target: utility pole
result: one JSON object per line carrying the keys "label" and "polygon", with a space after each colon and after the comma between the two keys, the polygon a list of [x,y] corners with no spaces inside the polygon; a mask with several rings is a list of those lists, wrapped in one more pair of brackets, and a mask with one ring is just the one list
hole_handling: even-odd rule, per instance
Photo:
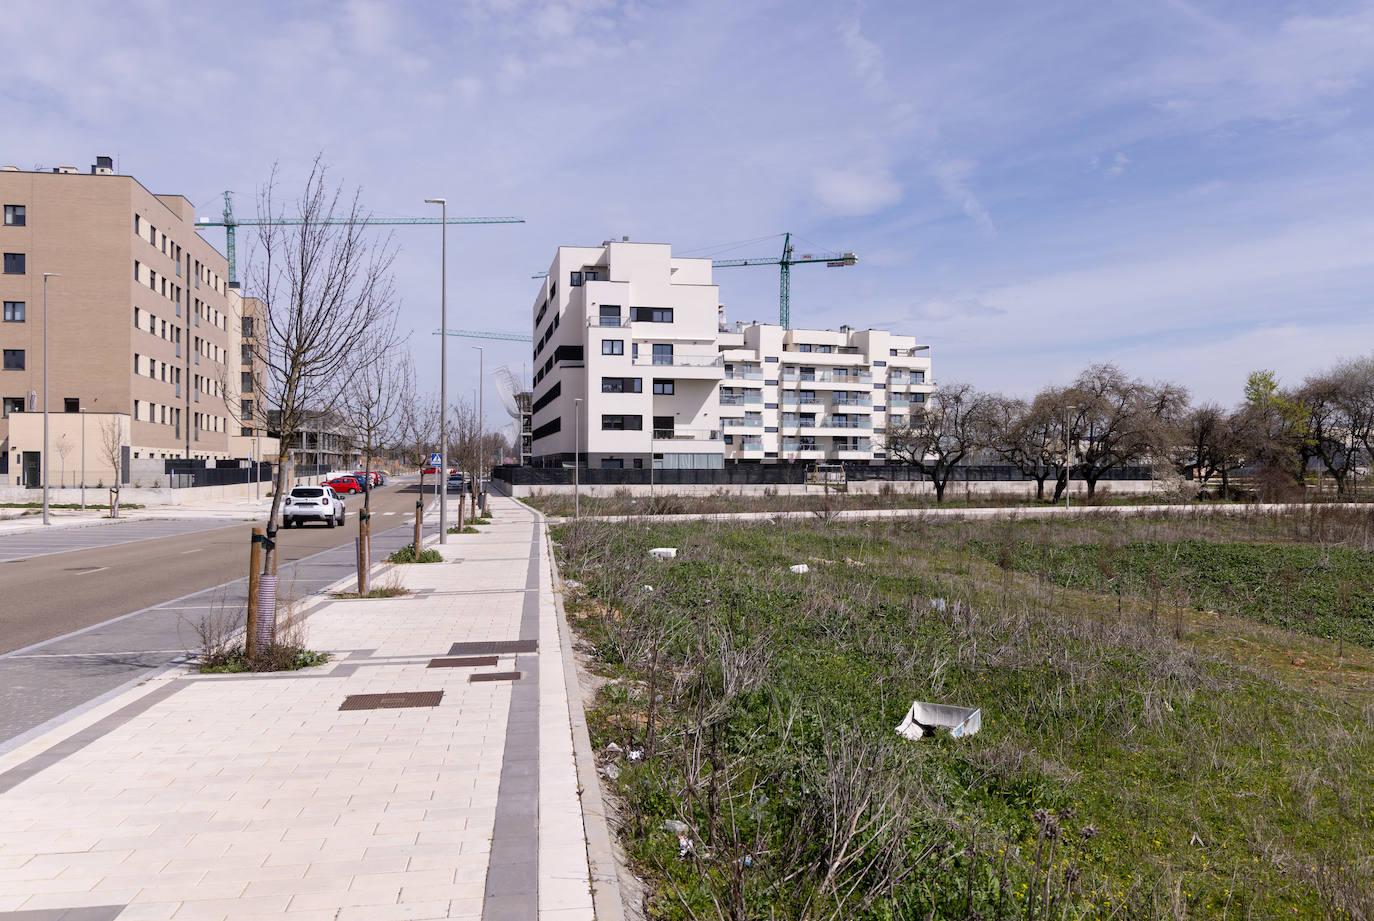
{"label": "utility pole", "polygon": [[80,409],[81,419],[81,447],[80,502],[81,510],[86,510],[85,487],[84,479],[86,470],[85,433],[86,426],[85,421],[87,409],[83,407]]}
{"label": "utility pole", "polygon": [[[477,408],[478,435],[477,440],[477,464],[476,479],[474,495],[482,494],[482,473],[485,457],[483,405],[484,395],[484,346],[471,346],[479,352],[479,382]],[[474,517],[478,516],[477,510],[474,508]]]}
{"label": "utility pole", "polygon": [[[439,540],[442,545],[447,543],[447,521],[446,482],[448,474],[447,403],[447,336],[440,336],[441,347],[440,440],[441,470],[437,479],[442,485],[439,489]],[[447,222],[446,198],[425,199],[425,203],[440,205],[441,212],[441,329],[447,329],[446,296],[446,232]]]}
{"label": "utility pole", "polygon": [[48,280],[53,277],[62,277],[58,274],[45,272],[42,276],[43,282],[43,343],[42,347],[43,375],[43,405],[42,486],[43,490],[42,503],[42,519],[44,527],[50,525],[49,494],[49,367],[48,344]]}
{"label": "utility pole", "polygon": [[580,518],[580,423],[582,398],[575,398],[575,433],[574,456],[574,477],[575,519]]}

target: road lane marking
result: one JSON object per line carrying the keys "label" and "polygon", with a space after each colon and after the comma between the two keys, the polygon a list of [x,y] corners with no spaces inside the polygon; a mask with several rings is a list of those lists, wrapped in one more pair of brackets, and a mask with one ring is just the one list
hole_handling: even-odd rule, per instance
{"label": "road lane marking", "polygon": [[75,572],[76,575],[81,575],[90,574],[102,571],[108,570],[110,567],[98,567]]}
{"label": "road lane marking", "polygon": [[191,553],[202,552],[204,548],[197,548],[193,549],[187,550],[181,552],[181,555],[189,554]]}

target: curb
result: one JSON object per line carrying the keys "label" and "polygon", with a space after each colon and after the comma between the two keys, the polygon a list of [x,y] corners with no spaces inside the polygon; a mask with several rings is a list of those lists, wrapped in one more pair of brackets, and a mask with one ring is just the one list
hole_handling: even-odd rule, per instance
{"label": "curb", "polygon": [[[557,618],[574,754],[577,770],[595,918],[599,921],[624,921],[626,916],[619,876],[619,862],[616,857],[595,757],[591,747],[579,679],[579,669],[574,655],[572,637],[563,603],[563,583],[547,526],[544,534],[554,585],[554,602]],[[538,522],[548,525],[543,514],[526,505],[535,515]]]}

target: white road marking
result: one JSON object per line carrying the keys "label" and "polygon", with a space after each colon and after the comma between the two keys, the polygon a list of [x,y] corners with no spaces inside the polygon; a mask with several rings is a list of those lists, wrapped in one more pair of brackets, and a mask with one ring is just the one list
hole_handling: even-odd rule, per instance
{"label": "white road marking", "polygon": [[109,569],[109,567],[97,567],[99,568],[90,569],[82,571],[76,573],[76,575],[81,575],[90,574],[102,571]]}
{"label": "white road marking", "polygon": [[196,548],[188,550],[180,552],[182,555],[199,552],[202,552],[204,548]]}

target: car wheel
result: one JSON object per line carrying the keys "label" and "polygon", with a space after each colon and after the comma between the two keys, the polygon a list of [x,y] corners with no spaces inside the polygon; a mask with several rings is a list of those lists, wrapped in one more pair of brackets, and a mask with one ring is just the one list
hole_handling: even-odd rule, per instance
{"label": "car wheel", "polygon": [[326,523],[327,527],[331,529],[336,526],[336,520],[334,517],[326,518]]}

